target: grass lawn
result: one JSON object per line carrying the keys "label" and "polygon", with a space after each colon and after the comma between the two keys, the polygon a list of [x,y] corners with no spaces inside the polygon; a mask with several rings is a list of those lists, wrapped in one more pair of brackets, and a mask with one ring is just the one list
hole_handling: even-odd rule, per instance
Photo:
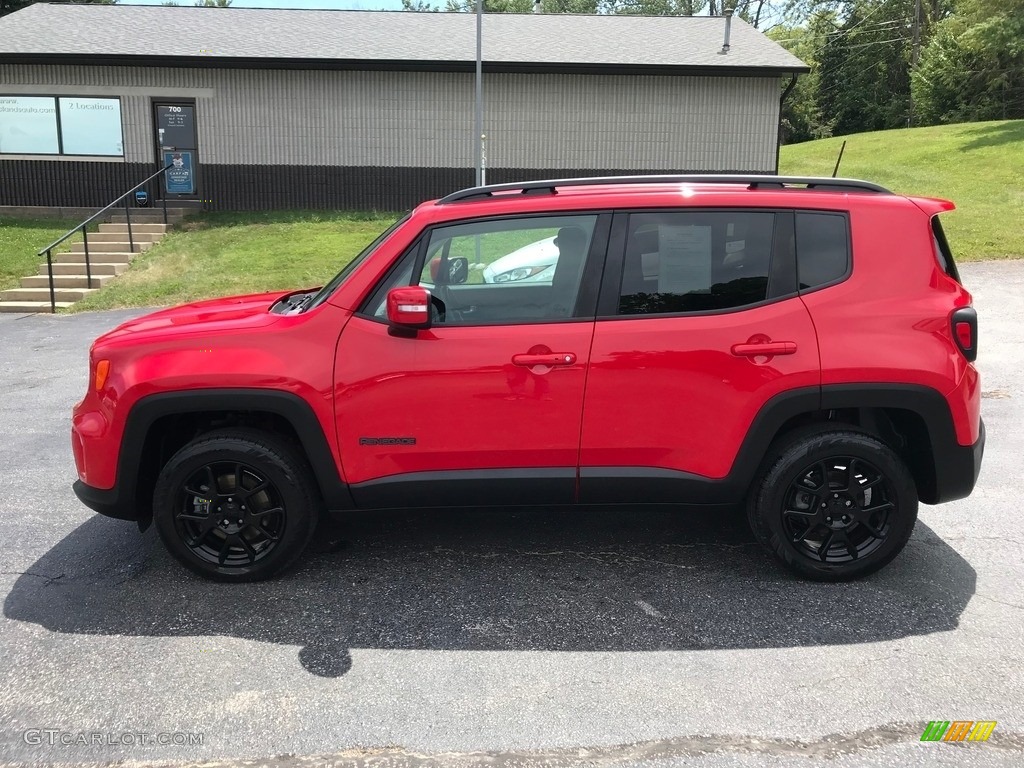
{"label": "grass lawn", "polygon": [[18,286],[20,278],[37,273],[39,264],[45,260],[36,255],[38,250],[52,242],[80,222],[55,219],[27,219],[11,217],[0,217],[0,290]]}
{"label": "grass lawn", "polygon": [[168,305],[219,296],[322,285],[398,218],[397,214],[376,213],[287,211],[252,213],[206,213],[187,220],[155,247],[135,259],[130,269],[107,287],[76,304],[71,311],[107,309],[120,307]]}
{"label": "grass lawn", "polygon": [[859,134],[786,146],[781,151],[780,172],[789,175],[831,175],[843,140],[848,141],[838,175],[877,182],[899,193],[946,198],[956,202],[957,210],[943,215],[942,221],[956,259],[960,261],[1024,256],[1024,136],[1024,120],[1016,120],[929,127]]}

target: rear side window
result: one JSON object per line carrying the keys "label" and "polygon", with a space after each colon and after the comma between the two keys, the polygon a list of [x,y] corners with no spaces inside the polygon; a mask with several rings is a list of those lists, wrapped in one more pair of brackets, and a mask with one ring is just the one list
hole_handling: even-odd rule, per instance
{"label": "rear side window", "polygon": [[938,216],[933,216],[931,220],[933,235],[933,244],[936,258],[945,273],[959,282],[960,280],[959,275],[953,257]]}
{"label": "rear side window", "polygon": [[618,311],[620,315],[634,315],[697,312],[732,309],[762,302],[767,298],[775,221],[775,213],[743,211],[688,211],[632,214],[629,218]]}
{"label": "rear side window", "polygon": [[850,254],[847,217],[841,214],[810,212],[797,212],[795,217],[797,269],[799,286],[802,290],[811,289],[838,281],[848,273],[850,265]]}

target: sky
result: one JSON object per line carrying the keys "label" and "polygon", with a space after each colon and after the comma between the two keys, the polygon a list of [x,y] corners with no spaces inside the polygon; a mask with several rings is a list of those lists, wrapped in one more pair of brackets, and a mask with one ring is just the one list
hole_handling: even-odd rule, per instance
{"label": "sky", "polygon": [[[232,7],[269,8],[339,9],[346,10],[401,10],[401,0],[233,0]],[[118,5],[162,5],[161,0],[119,0]],[[194,5],[193,0],[177,0],[179,5],[187,6]]]}

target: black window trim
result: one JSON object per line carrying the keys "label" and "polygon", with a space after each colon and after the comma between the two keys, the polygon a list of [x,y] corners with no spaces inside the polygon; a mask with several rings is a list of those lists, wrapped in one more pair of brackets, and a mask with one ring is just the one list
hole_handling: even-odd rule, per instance
{"label": "black window trim", "polygon": [[[0,151],[0,158],[5,157],[17,156],[48,158],[109,158],[111,162],[123,161],[127,163],[124,117],[124,103],[121,95],[101,95],[34,93],[6,93],[0,92],[0,98],[48,98],[53,101],[56,124],[58,149],[57,153],[47,152],[10,152]],[[121,127],[121,154],[117,155],[86,153],[65,153],[64,148],[64,142],[60,100],[73,98],[90,99],[108,99],[117,101]]]}
{"label": "black window trim", "polygon": [[[380,298],[380,292],[411,255],[414,260],[410,279],[415,280],[421,274],[426,257],[427,246],[434,230],[476,223],[533,218],[563,218],[577,216],[597,216],[573,313],[567,318],[541,318],[525,321],[503,321],[464,323],[437,326],[443,328],[495,327],[594,322],[598,297],[606,258],[613,213],[610,209],[574,209],[561,211],[532,211],[455,219],[433,223],[419,233],[413,243],[400,254],[366,294],[354,314],[364,319],[388,326],[388,319],[375,316],[371,310]],[[587,311],[587,303],[592,308]]]}
{"label": "black window trim", "polygon": [[[794,216],[793,245],[796,258],[795,262],[798,292],[802,296],[841,284],[849,279],[853,275],[854,253],[852,238],[852,228],[849,211],[845,210],[810,208],[796,208],[792,209]],[[801,288],[799,281],[799,256],[797,246],[795,215],[802,213],[807,214],[824,214],[840,216],[844,218],[846,227],[847,253],[847,269],[842,275],[830,281],[806,288]]]}
{"label": "black window trim", "polygon": [[[791,231],[795,236],[795,212],[799,209],[761,206],[728,206],[722,207],[683,206],[673,207],[622,209],[616,211],[610,237],[605,273],[609,278],[603,281],[597,316],[597,321],[613,321],[712,316],[743,312],[798,296],[796,277],[795,244],[795,238],[786,237]],[[634,214],[659,213],[683,213],[687,212],[718,213],[772,213],[776,216],[769,270],[768,296],[765,300],[739,306],[712,310],[635,314],[619,314],[619,308],[629,217]]]}
{"label": "black window trim", "polygon": [[[929,224],[934,240],[933,245],[937,246],[939,250],[934,256],[940,267],[947,274],[959,283],[961,280],[955,260],[938,213],[931,215]],[[948,263],[943,265],[943,260]]]}

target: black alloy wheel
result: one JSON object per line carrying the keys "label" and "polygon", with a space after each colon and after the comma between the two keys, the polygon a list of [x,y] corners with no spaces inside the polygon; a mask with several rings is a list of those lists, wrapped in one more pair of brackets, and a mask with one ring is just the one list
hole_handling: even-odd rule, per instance
{"label": "black alloy wheel", "polygon": [[175,515],[175,527],[182,541],[200,559],[224,568],[249,567],[269,555],[281,539],[287,523],[287,511],[281,493],[270,479],[253,467],[237,462],[213,462],[198,469],[181,485],[178,509]]}
{"label": "black alloy wheel", "polygon": [[253,581],[268,578],[288,567],[300,556],[312,537],[322,506],[316,481],[304,457],[289,443],[276,435],[244,427],[201,435],[177,451],[165,464],[155,484],[153,501],[154,521],[163,543],[176,558],[192,570],[208,578],[225,581]]}
{"label": "black alloy wheel", "polygon": [[817,427],[790,436],[774,447],[767,468],[755,483],[748,499],[748,519],[757,538],[789,569],[808,578],[824,581],[843,581],[876,572],[899,554],[911,536],[917,517],[918,498],[915,482],[905,463],[891,448],[873,435],[836,426]]}
{"label": "black alloy wheel", "polygon": [[893,488],[887,477],[870,462],[851,456],[841,456],[818,461],[803,469],[789,487],[783,507],[783,524],[789,539],[803,555],[824,563],[845,563],[871,554],[883,544],[891,528],[891,516],[895,509]]}

